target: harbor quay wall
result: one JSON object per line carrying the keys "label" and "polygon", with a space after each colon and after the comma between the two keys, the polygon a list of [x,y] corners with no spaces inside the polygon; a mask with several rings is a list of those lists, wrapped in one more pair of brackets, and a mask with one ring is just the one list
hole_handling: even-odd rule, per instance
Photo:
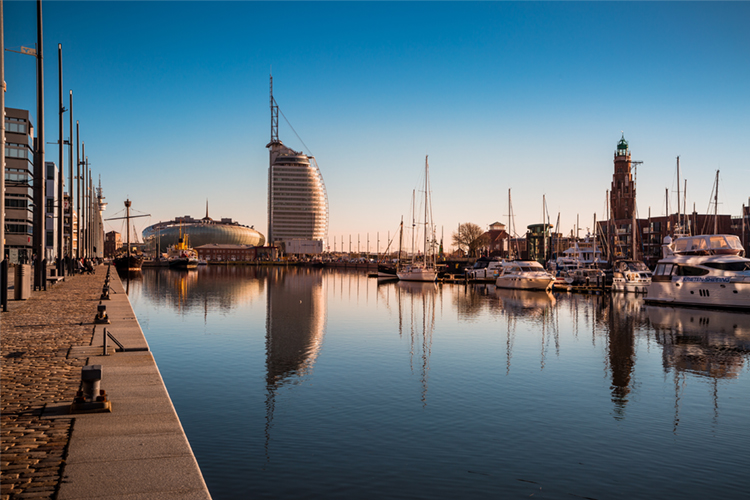
{"label": "harbor quay wall", "polygon": [[[121,282],[113,268],[110,277],[110,300],[101,301],[106,307],[110,324],[94,324],[108,267],[96,266],[96,274],[69,276],[44,291],[34,291],[28,300],[9,301],[8,311],[0,314],[2,370],[1,413],[1,500],[20,498],[211,498],[157,367]],[[102,369],[101,385],[111,405],[111,412],[70,414],[71,405],[81,385],[81,369],[88,365],[100,365]],[[104,327],[127,349],[143,349],[117,353],[111,340],[104,356]]]}

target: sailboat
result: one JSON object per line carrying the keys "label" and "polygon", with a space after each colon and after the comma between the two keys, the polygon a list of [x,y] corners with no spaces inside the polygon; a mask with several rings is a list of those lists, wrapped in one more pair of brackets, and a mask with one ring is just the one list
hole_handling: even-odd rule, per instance
{"label": "sailboat", "polygon": [[402,268],[398,268],[397,275],[400,280],[406,281],[429,282],[435,282],[437,278],[437,271],[435,261],[435,255],[431,239],[427,237],[432,227],[432,223],[430,219],[431,211],[431,202],[429,194],[430,190],[429,181],[429,169],[428,158],[426,155],[425,164],[425,203],[424,226],[423,251],[421,260],[413,253],[411,263]]}
{"label": "sailboat", "polygon": [[114,260],[114,263],[117,270],[124,271],[140,271],[141,269],[144,258],[142,254],[131,252],[130,237],[130,226],[129,222],[130,218],[130,212],[131,202],[128,198],[125,202],[126,212],[126,226],[127,230],[126,245],[126,251],[117,256]]}

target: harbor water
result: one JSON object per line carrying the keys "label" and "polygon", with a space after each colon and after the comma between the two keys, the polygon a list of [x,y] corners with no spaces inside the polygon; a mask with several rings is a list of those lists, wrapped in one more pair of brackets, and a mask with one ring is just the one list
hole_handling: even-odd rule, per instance
{"label": "harbor water", "polygon": [[349,499],[354,498],[578,498],[601,499],[660,498],[742,498],[750,489],[750,313],[645,306],[641,297],[509,291],[489,285],[381,283],[359,271],[278,267],[204,266],[196,270],[145,269],[127,282],[128,294],[213,498]]}

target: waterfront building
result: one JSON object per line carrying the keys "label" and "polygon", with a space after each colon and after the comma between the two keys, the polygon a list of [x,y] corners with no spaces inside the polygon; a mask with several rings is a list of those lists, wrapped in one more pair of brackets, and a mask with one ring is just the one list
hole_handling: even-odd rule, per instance
{"label": "waterfront building", "polygon": [[545,266],[550,256],[550,230],[554,226],[546,223],[527,225],[528,231],[526,235],[528,255],[527,259],[536,261]]}
{"label": "waterfront building", "polygon": [[45,195],[45,258],[48,264],[54,263],[57,257],[57,245],[58,221],[57,216],[59,208],[59,204],[57,198],[57,189],[59,178],[57,165],[53,162],[45,162]]}
{"label": "waterfront building", "polygon": [[248,262],[258,260],[275,260],[278,256],[278,249],[274,247],[266,247],[250,245],[236,244],[206,244],[194,248],[198,254],[199,259],[209,262]]}
{"label": "waterfront building", "polygon": [[33,148],[33,127],[27,110],[5,108],[5,140],[4,151],[6,164],[5,177],[5,204],[4,208],[5,216],[5,240],[6,256],[10,263],[30,263],[33,252],[32,246],[33,228],[33,167],[34,163]]}
{"label": "waterfront building", "polygon": [[181,236],[187,236],[189,245],[194,248],[208,244],[219,244],[261,246],[265,244],[265,237],[252,227],[241,225],[230,218],[226,218],[216,221],[209,217],[207,208],[205,217],[201,219],[195,219],[188,215],[181,217],[176,217],[173,221],[160,222],[144,229],[142,235],[148,252],[160,254],[166,252],[169,247],[176,244]]}
{"label": "waterfront building", "polygon": [[271,81],[271,107],[272,115],[271,140],[266,146],[269,150],[268,203],[268,243],[285,245],[285,241],[293,240],[326,241],[329,218],[327,194],[321,173],[314,158],[285,146],[278,138],[278,106],[273,97],[272,78]]}
{"label": "waterfront building", "polygon": [[120,249],[122,245],[122,235],[118,232],[114,231],[110,231],[105,234],[104,245],[104,258],[113,258],[116,256],[118,249]]}
{"label": "waterfront building", "polygon": [[498,222],[489,225],[489,230],[483,234],[487,243],[485,247],[481,249],[483,254],[490,256],[496,256],[509,257],[510,249],[510,237],[505,228],[505,224]]}

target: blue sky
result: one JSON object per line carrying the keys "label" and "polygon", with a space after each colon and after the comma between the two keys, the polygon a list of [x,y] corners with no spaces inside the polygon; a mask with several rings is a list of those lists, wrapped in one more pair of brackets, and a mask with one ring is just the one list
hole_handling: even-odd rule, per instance
{"label": "blue sky", "polygon": [[[512,192],[516,231],[541,221],[544,194],[553,225],[559,211],[562,232],[570,232],[579,216],[583,229],[605,216],[605,197],[612,178],[614,150],[623,130],[635,160],[643,161],[636,174],[639,216],[665,214],[665,189],[671,190],[671,208],[676,202],[676,155],[681,157],[681,179],[688,179],[688,210],[707,211],[716,169],[720,169],[720,212],[737,215],[750,196],[750,162],[746,153],[750,127],[750,57],[750,3],[612,2],[461,2],[47,2],[43,3],[47,142],[57,140],[57,43],[63,44],[64,94],[74,91],[74,111],[95,177],[100,174],[111,218],[129,197],[135,209],[153,216],[139,220],[138,226],[183,215],[203,216],[208,198],[211,217],[231,217],[266,234],[268,143],[270,137],[269,72],[273,70],[275,100],[309,149],[304,147],[282,116],[279,136],[286,145],[315,155],[327,186],[330,209],[329,243],[370,238],[372,251],[379,231],[382,250],[387,233],[395,234],[402,214],[408,221],[412,191],[419,186],[426,154],[430,157],[434,221],[447,240],[460,222],[473,222],[484,227],[497,220],[507,222],[509,188]],[[34,110],[34,58],[6,51],[6,106]],[[5,1],[5,48],[16,49],[35,44],[35,2]],[[47,145],[47,159],[57,161],[57,146]]]}

